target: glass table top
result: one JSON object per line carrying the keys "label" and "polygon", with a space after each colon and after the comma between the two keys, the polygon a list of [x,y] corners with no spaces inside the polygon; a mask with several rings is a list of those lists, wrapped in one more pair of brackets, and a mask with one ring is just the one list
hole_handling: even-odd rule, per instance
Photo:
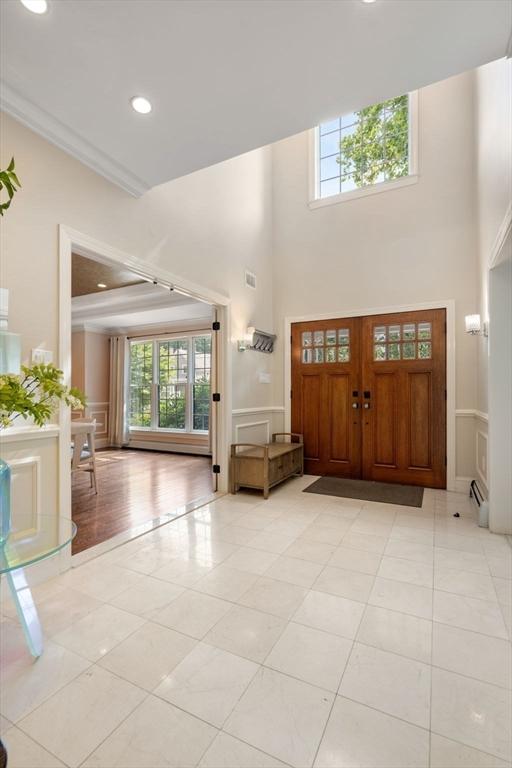
{"label": "glass table top", "polygon": [[6,540],[0,544],[0,575],[36,563],[57,553],[70,543],[76,534],[77,529],[75,523],[70,519],[55,515],[39,515],[35,518],[32,514],[14,513],[11,530]]}

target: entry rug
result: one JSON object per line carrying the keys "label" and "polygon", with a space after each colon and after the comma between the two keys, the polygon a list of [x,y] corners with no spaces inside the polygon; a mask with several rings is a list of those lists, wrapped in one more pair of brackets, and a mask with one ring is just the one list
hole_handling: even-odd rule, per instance
{"label": "entry rug", "polygon": [[304,489],[304,492],[392,504],[416,507],[422,507],[424,487],[385,483],[328,476],[323,476]]}

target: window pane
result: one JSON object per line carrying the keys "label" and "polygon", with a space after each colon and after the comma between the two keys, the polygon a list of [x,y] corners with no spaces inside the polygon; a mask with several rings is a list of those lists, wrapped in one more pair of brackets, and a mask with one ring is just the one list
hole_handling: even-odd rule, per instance
{"label": "window pane", "polygon": [[314,349],[314,362],[317,363],[323,363],[324,359],[324,352],[323,347],[319,347]]}
{"label": "window pane", "polygon": [[194,337],[193,341],[195,353],[194,370],[194,384],[192,390],[193,399],[192,404],[192,426],[193,430],[209,431],[209,421],[211,393],[211,335]]}
{"label": "window pane", "polygon": [[348,114],[341,117],[341,125],[342,127],[346,127],[358,121],[358,117],[357,113],[349,113]]}
{"label": "window pane", "polygon": [[347,192],[352,191],[358,188],[356,181],[354,176],[349,174],[350,175],[343,176],[341,180],[341,192]]}
{"label": "window pane", "polygon": [[432,356],[431,342],[418,342],[418,357],[421,359],[430,359]]}
{"label": "window pane", "polygon": [[402,355],[404,359],[415,359],[416,355],[416,344],[413,342],[403,343]]}
{"label": "window pane", "polygon": [[325,350],[326,356],[325,358],[327,363],[331,363],[336,362],[336,351],[335,347],[329,347]]}
{"label": "window pane", "polygon": [[409,324],[405,324],[402,326],[403,332],[403,339],[407,341],[408,340],[414,340],[415,338],[415,324],[413,323],[407,323]]}
{"label": "window pane", "polygon": [[312,363],[313,359],[313,351],[311,348],[307,348],[302,350],[302,362],[306,364],[311,363]]}
{"label": "window pane", "polygon": [[386,340],[386,327],[384,326],[374,327],[374,341],[377,342],[385,342]]}
{"label": "window pane", "polygon": [[350,347],[348,346],[340,346],[342,347],[338,347],[338,361],[343,363],[345,362],[349,362],[350,358]]}
{"label": "window pane", "polygon": [[340,180],[341,179],[337,178],[326,181],[320,182],[320,197],[322,198],[338,194],[340,193]]}
{"label": "window pane", "polygon": [[431,339],[431,322],[423,322],[418,324],[418,339]]}
{"label": "window pane", "polygon": [[323,346],[324,342],[324,330],[314,331],[314,345],[317,346]]}
{"label": "window pane", "polygon": [[129,425],[136,427],[151,427],[151,395],[153,379],[153,342],[130,343],[130,367],[129,386],[130,390],[129,413]]}
{"label": "window pane", "polygon": [[396,343],[392,343],[388,345],[388,359],[392,360],[396,360],[400,359],[400,344]]}
{"label": "window pane", "polygon": [[352,124],[345,127],[342,127],[341,132],[341,139],[345,138],[345,137],[353,135],[356,131],[358,127],[358,125],[356,124]]}
{"label": "window pane", "polygon": [[158,411],[159,418],[158,425],[162,428],[185,429],[186,423],[186,384],[172,384],[162,385],[159,386]]}
{"label": "window pane", "polygon": [[166,386],[171,383],[181,382],[186,383],[188,374],[188,340],[184,339],[164,341],[158,343],[159,353],[159,382],[160,386]]}
{"label": "window pane", "polygon": [[325,334],[326,338],[326,344],[329,345],[335,345],[336,343],[336,330],[327,330]]}
{"label": "window pane", "polygon": [[338,343],[341,345],[348,345],[349,343],[349,329],[339,329],[338,332]]}
{"label": "window pane", "polygon": [[340,135],[338,131],[331,133],[327,134],[320,137],[320,157],[323,158],[330,155],[337,154],[340,150]]}
{"label": "window pane", "polygon": [[307,347],[312,345],[312,333],[310,332],[303,332],[302,335],[302,345],[303,347]]}
{"label": "window pane", "polygon": [[374,347],[374,360],[377,361],[381,361],[386,360],[386,345],[384,344],[375,344]]}
{"label": "window pane", "polygon": [[399,341],[400,339],[400,325],[390,325],[392,326],[388,326],[388,337],[389,341]]}
{"label": "window pane", "polygon": [[323,180],[332,178],[340,175],[340,170],[339,155],[334,155],[323,159],[320,162],[320,178],[323,182]]}
{"label": "window pane", "polygon": [[335,119],[327,122],[320,125],[320,134],[322,135],[339,129],[340,125],[340,117]]}

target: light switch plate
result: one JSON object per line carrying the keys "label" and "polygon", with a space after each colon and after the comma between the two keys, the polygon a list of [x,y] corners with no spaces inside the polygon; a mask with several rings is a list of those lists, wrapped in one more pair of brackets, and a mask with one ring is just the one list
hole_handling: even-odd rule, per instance
{"label": "light switch plate", "polygon": [[41,348],[31,349],[31,360],[32,364],[49,364],[53,362],[53,352]]}
{"label": "light switch plate", "polygon": [[260,371],[259,374],[259,383],[270,384],[271,382],[271,374],[269,373]]}

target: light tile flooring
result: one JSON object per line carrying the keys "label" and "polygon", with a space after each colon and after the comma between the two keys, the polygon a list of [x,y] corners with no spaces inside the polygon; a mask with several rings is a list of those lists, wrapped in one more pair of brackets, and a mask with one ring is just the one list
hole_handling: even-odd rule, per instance
{"label": "light tile flooring", "polygon": [[28,655],[11,604],[3,604],[1,695],[2,734],[10,754],[9,768],[85,767],[90,768],[254,768],[278,766],[329,768],[500,768],[511,765],[511,548],[506,539],[476,527],[472,505],[464,495],[427,490],[421,510],[301,493],[312,478],[300,478],[275,490],[267,502],[252,494],[229,495],[34,589],[47,640],[44,655],[34,663]]}

